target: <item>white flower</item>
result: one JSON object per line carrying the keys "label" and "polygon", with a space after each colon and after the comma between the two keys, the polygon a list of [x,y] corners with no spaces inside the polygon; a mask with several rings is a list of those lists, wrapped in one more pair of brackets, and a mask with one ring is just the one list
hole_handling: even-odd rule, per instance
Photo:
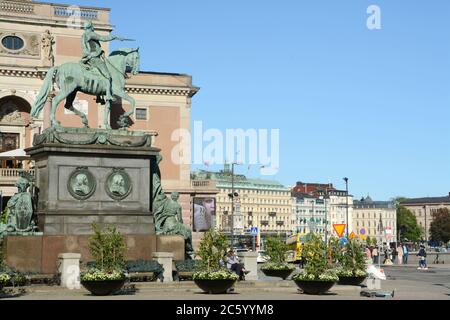
{"label": "white flower", "polygon": [[226,270],[221,270],[223,271],[211,272],[198,272],[194,273],[193,278],[195,280],[236,280],[239,278],[237,274],[233,273],[230,272]]}
{"label": "white flower", "polygon": [[8,283],[11,279],[11,278],[8,274],[4,273],[0,273],[0,284],[4,284]]}
{"label": "white flower", "polygon": [[110,273],[107,273],[103,271],[94,269],[82,274],[81,277],[81,281],[97,281],[120,280],[124,280],[127,276],[124,272],[118,271],[114,271]]}

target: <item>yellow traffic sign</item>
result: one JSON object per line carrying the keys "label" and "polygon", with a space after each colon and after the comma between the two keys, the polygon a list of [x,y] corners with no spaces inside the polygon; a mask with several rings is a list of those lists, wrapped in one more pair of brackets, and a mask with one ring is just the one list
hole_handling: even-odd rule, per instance
{"label": "yellow traffic sign", "polygon": [[339,238],[341,238],[342,237],[344,233],[346,228],[346,224],[334,224],[333,227]]}

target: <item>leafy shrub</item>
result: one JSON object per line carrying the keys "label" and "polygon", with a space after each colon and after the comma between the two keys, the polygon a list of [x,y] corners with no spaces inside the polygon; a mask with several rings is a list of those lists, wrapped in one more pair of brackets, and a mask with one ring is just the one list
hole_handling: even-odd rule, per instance
{"label": "leafy shrub", "polygon": [[0,273],[0,287],[2,287],[6,285],[10,282],[11,278],[7,273]]}
{"label": "leafy shrub", "polygon": [[92,263],[89,269],[81,274],[81,280],[86,281],[122,280],[126,277],[124,268],[125,266],[125,257],[126,247],[123,236],[118,232],[116,228],[112,226],[108,226],[106,230],[102,230],[94,223],[92,226],[95,233],[89,240],[89,248],[91,254],[95,260],[95,268]]}
{"label": "leafy shrub", "polygon": [[336,274],[332,269],[332,265],[330,265],[329,259],[332,254],[327,245],[319,235],[313,234],[308,241],[304,244],[302,252],[302,257],[305,262],[306,260],[305,273],[303,274],[294,275],[293,280],[298,281],[338,281],[338,278]]}
{"label": "leafy shrub", "polygon": [[271,237],[266,240],[265,247],[265,256],[268,257],[268,262],[263,265],[262,270],[295,270],[295,266],[288,264],[286,261],[289,248],[285,242],[281,238],[277,237]]}
{"label": "leafy shrub", "polygon": [[223,233],[212,230],[206,232],[203,239],[201,242],[199,250],[196,255],[201,258],[199,265],[199,269],[210,273],[215,272],[221,270],[226,263],[226,257],[228,245],[227,238]]}
{"label": "leafy shrub", "polygon": [[363,276],[367,275],[366,270],[367,268],[366,255],[364,251],[364,245],[356,239],[350,239],[348,243],[344,246],[339,246],[337,250],[341,252],[338,259],[338,275],[348,277],[356,277]]}
{"label": "leafy shrub", "polygon": [[3,266],[0,266],[0,276],[1,274],[5,280],[6,278],[10,279],[1,285],[6,286],[12,286],[14,287],[19,286],[23,286],[27,285],[30,281],[28,275],[24,274],[13,269],[5,265],[1,265]]}
{"label": "leafy shrub", "polygon": [[115,227],[111,226],[107,227],[106,231],[102,230],[95,224],[92,225],[95,235],[89,239],[89,246],[90,252],[94,259],[98,268],[106,272],[111,272],[124,269],[125,264],[125,257],[126,247],[123,236],[119,233]]}
{"label": "leafy shrub", "polygon": [[235,274],[230,272],[226,267],[226,256],[228,245],[227,237],[221,232],[211,230],[206,232],[202,241],[201,242],[199,250],[196,255],[202,259],[198,263],[198,271],[193,276],[194,280],[221,280],[230,279],[237,280],[238,276]]}

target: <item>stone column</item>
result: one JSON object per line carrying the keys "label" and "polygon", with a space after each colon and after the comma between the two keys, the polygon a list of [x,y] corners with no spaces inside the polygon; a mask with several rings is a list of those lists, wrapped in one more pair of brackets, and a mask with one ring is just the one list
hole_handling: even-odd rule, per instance
{"label": "stone column", "polygon": [[65,253],[58,256],[59,260],[59,270],[58,270],[61,275],[61,286],[72,290],[81,288],[80,281],[80,264],[81,254]]}
{"label": "stone column", "polygon": [[157,253],[153,253],[153,259],[155,260],[163,266],[164,270],[164,275],[163,273],[164,278],[164,282],[173,282],[173,277],[172,273],[173,269],[173,263],[174,255],[173,253],[163,252],[155,252]]}
{"label": "stone column", "polygon": [[239,257],[241,263],[245,265],[245,270],[250,271],[245,277],[246,280],[256,281],[258,278],[257,261],[258,253],[256,252],[244,252],[242,253],[238,253],[238,259]]}

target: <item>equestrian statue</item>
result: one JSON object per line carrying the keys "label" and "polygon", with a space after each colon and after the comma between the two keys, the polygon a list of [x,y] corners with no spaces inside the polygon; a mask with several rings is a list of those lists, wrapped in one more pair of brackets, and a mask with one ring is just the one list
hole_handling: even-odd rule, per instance
{"label": "equestrian statue", "polygon": [[112,52],[107,59],[101,46],[101,42],[108,42],[116,40],[125,41],[133,41],[133,40],[111,35],[103,36],[97,34],[91,21],[87,21],[84,26],[85,31],[82,38],[83,57],[79,63],[68,63],[49,69],[42,88],[31,111],[31,116],[37,118],[43,109],[47,100],[53,89],[53,84],[56,83],[60,90],[56,94],[52,100],[50,118],[51,126],[56,129],[62,128],[56,117],[56,111],[59,104],[65,99],[65,108],[71,111],[80,117],[85,128],[89,128],[87,115],[74,107],[73,103],[78,92],[97,96],[97,102],[105,103],[105,129],[111,129],[108,119],[111,111],[111,102],[115,101],[115,96],[129,102],[131,106],[130,110],[121,116],[117,124],[122,130],[130,127],[130,116],[135,112],[135,100],[125,92],[125,85],[128,71],[135,75],[139,73],[140,58],[139,49],[120,49]]}

